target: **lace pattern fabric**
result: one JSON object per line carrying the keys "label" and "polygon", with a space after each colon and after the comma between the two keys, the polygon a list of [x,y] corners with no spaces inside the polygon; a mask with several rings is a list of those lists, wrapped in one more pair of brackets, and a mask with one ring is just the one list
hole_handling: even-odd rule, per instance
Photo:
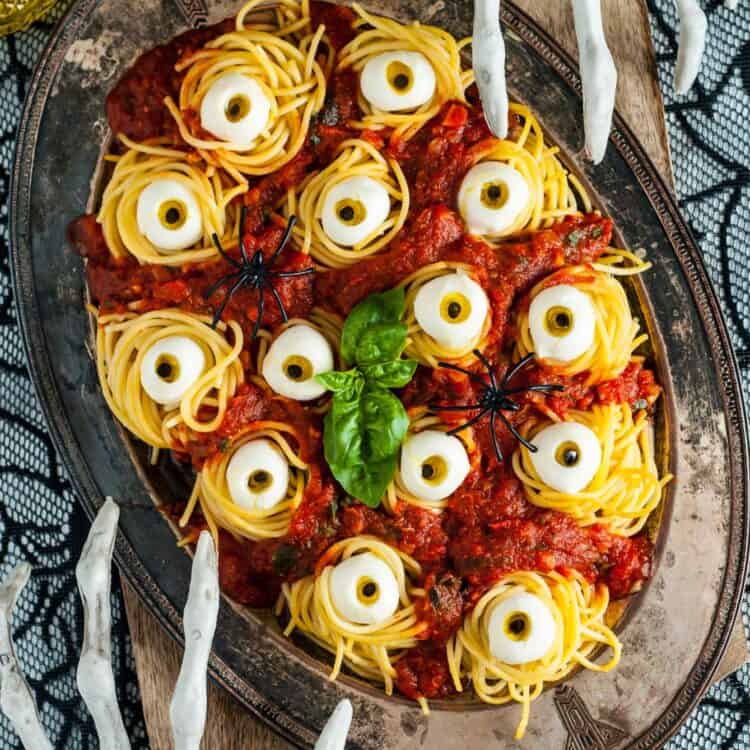
{"label": "lace pattern fabric", "polygon": [[[37,697],[44,725],[57,749],[86,750],[98,747],[94,725],[77,692],[75,675],[82,637],[82,611],[73,572],[89,526],[54,450],[25,367],[23,349],[14,314],[8,258],[8,193],[16,133],[26,87],[35,63],[55,23],[70,2],[62,0],[44,20],[33,25],[28,31],[0,40],[0,388],[0,470],[6,482],[6,493],[0,505],[0,576],[21,560],[30,561],[35,570],[17,608],[14,632],[19,660]],[[713,282],[719,293],[741,367],[746,395],[750,395],[750,253],[746,238],[750,232],[750,20],[750,4],[745,3],[732,13],[716,0],[703,4],[709,19],[709,35],[703,65],[697,83],[685,98],[672,95],[672,76],[677,47],[677,19],[673,0],[648,0],[680,203],[703,252]],[[670,744],[671,750],[710,748],[732,749],[750,747],[750,666],[745,666],[710,690],[704,700]],[[119,699],[134,750],[148,746],[119,582],[115,575],[112,592],[114,665]],[[0,715],[0,749],[22,747],[6,719]],[[750,611],[750,591],[741,611],[746,625]],[[727,125],[720,130],[714,126],[719,120]]]}

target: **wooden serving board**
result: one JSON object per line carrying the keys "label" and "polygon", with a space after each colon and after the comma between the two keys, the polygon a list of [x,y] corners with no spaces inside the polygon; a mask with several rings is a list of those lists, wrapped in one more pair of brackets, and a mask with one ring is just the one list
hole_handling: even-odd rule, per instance
{"label": "wooden serving board", "polygon": [[[602,0],[605,31],[618,71],[617,107],[667,182],[673,186],[673,176],[662,99],[657,80],[656,66],[645,0]],[[152,750],[167,750],[172,747],[168,712],[170,699],[179,670],[183,650],[170,639],[124,579],[123,589],[150,743]],[[208,696],[208,719],[203,746],[212,750],[281,750],[292,747],[254,718],[225,691],[210,682]],[[516,5],[537,21],[565,50],[578,57],[570,4],[545,0],[515,0]],[[731,642],[715,679],[720,679],[750,659],[742,619],[738,618]],[[451,0],[437,0],[441,4]]]}

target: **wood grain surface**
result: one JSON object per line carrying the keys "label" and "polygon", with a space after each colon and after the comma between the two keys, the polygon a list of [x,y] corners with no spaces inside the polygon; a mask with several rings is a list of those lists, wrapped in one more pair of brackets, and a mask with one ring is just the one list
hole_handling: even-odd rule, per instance
{"label": "wood grain surface", "polygon": [[[656,69],[645,0],[602,0],[606,34],[618,71],[617,108],[634,131],[647,152],[669,184],[674,185],[661,95],[657,83]],[[178,674],[182,651],[162,630],[155,618],[148,612],[124,580],[123,586],[146,722],[152,750],[167,750],[172,747],[168,713],[170,697]],[[211,683],[209,687],[208,722],[202,747],[212,750],[282,750],[292,747],[256,720],[221,688]],[[566,50],[577,57],[572,15],[568,4],[546,0],[516,0],[516,4],[539,23]],[[727,653],[716,678],[731,672],[748,659],[743,623],[739,619]]]}

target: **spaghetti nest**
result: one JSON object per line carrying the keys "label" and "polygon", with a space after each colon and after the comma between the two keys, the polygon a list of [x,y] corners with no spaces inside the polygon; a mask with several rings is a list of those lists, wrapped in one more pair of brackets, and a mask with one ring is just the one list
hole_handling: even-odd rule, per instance
{"label": "spaghetti nest", "polygon": [[[457,691],[462,691],[464,677],[469,679],[477,696],[486,703],[503,704],[513,701],[522,704],[522,715],[515,735],[518,740],[523,736],[528,722],[531,702],[540,695],[545,685],[562,679],[578,666],[600,672],[610,671],[618,664],[621,653],[621,645],[615,634],[604,622],[609,600],[608,588],[602,584],[592,585],[575,571],[568,578],[556,572],[544,573],[522,571],[506,575],[481,598],[472,612],[465,619],[462,626],[447,644],[447,661]],[[519,593],[529,593],[539,598],[549,610],[555,622],[555,637],[552,645],[543,657],[523,664],[513,665],[500,662],[492,654],[489,647],[488,626],[492,612],[508,598]],[[610,647],[611,652],[608,660],[602,664],[591,661],[592,652],[600,646]]]}
{"label": "spaghetti nest", "polygon": [[[245,378],[240,358],[243,345],[242,329],[236,322],[220,323],[215,330],[210,325],[210,318],[173,309],[167,309],[140,314],[116,314],[98,315],[96,339],[97,370],[103,394],[113,414],[133,434],[154,449],[178,448],[191,442],[191,433],[207,433],[215,431],[223,419],[228,402]],[[154,401],[144,390],[141,380],[141,365],[149,349],[159,341],[173,336],[186,337],[199,346],[203,353],[205,364],[203,372],[186,391],[177,404],[164,406]]]}
{"label": "spaghetti nest", "polygon": [[[328,679],[336,680],[344,664],[354,673],[364,678],[383,684],[387,694],[392,695],[395,672],[394,664],[404,651],[416,645],[418,637],[428,625],[419,622],[415,610],[414,599],[424,596],[424,591],[414,587],[413,582],[422,573],[419,564],[409,556],[370,536],[359,536],[341,541],[331,547],[318,562],[316,573],[291,584],[284,583],[279,606],[286,604],[290,619],[284,633],[288,636],[296,629],[336,657]],[[331,587],[331,577],[335,564],[364,552],[372,553],[382,560],[391,570],[397,581],[399,592],[399,606],[395,613],[385,621],[375,625],[360,625],[352,623],[340,615],[333,603]]]}
{"label": "spaghetti nest", "polygon": [[551,225],[563,217],[580,212],[588,212],[593,209],[586,190],[576,177],[565,168],[558,158],[559,147],[546,145],[541,125],[527,107],[517,103],[511,103],[508,108],[519,124],[513,127],[505,140],[489,139],[483,147],[477,149],[475,163],[494,161],[506,164],[514,169],[522,176],[528,187],[528,196],[526,203],[513,222],[500,233],[484,236],[490,242],[516,235],[520,232],[537,230]]}
{"label": "spaghetti nest", "polygon": [[432,99],[410,113],[382,111],[374,108],[359,91],[358,104],[363,115],[361,120],[353,123],[354,127],[364,130],[394,129],[392,138],[405,141],[413,137],[425,123],[435,116],[445,103],[451,101],[465,101],[465,90],[474,80],[472,68],[463,68],[461,50],[471,42],[470,37],[459,41],[447,32],[439,28],[416,22],[406,25],[393,20],[369,14],[355,3],[352,7],[359,17],[355,23],[355,28],[362,29],[353,40],[340,51],[337,70],[352,70],[359,74],[368,60],[374,56],[387,52],[411,51],[423,54],[434,68],[436,82],[436,89]]}
{"label": "spaghetti nest", "polygon": [[[326,89],[326,76],[317,58],[325,27],[319,26],[313,34],[306,31],[311,25],[307,4],[302,4],[300,18],[294,15],[288,2],[276,14],[277,23],[285,23],[280,29],[274,24],[246,20],[247,14],[259,3],[255,0],[242,9],[237,18],[236,30],[209,42],[201,49],[178,62],[175,68],[178,73],[184,73],[177,104],[168,96],[164,102],[176,122],[182,139],[197,151],[208,164],[222,167],[240,183],[247,183],[245,175],[257,176],[274,172],[290,161],[301,149],[307,135],[312,116],[322,108]],[[253,80],[261,89],[270,106],[267,124],[250,146],[217,139],[200,127],[201,104],[209,89],[222,77],[230,74],[236,74]]]}
{"label": "spaghetti nest", "polygon": [[[216,234],[225,249],[237,245],[239,211],[232,201],[247,190],[247,184],[234,184],[224,175],[213,167],[190,161],[186,152],[165,146],[167,139],[157,139],[138,144],[121,134],[117,137],[128,149],[123,155],[106,157],[115,164],[112,176],[103,194],[97,220],[101,225],[106,244],[113,256],[120,258],[131,254],[142,263],[177,266],[187,263],[200,262],[219,256],[211,236]],[[166,251],[155,246],[140,230],[137,219],[138,203],[141,192],[157,180],[169,180],[184,186],[194,197],[200,211],[202,230],[201,240],[189,249],[178,251]]]}
{"label": "spaghetti nest", "polygon": [[[539,282],[530,292],[530,301],[543,290],[559,284],[571,285],[588,296],[594,309],[595,324],[593,345],[570,362],[540,359],[540,364],[558,374],[568,376],[588,372],[587,384],[595,384],[618,377],[631,361],[633,352],[649,338],[645,333],[639,335],[639,321],[633,317],[624,288],[613,275],[636,274],[648,269],[651,264],[645,263],[629,252],[620,250],[612,253],[596,264],[567,267],[561,269]],[[516,347],[516,357],[520,359],[535,350],[530,330],[528,305],[520,308],[517,320],[518,337]],[[633,259],[635,264],[623,269],[617,265],[625,260],[626,256]]]}
{"label": "spaghetti nest", "polygon": [[[417,497],[404,486],[399,469],[397,469],[393,480],[388,486],[383,501],[384,508],[391,514],[396,514],[400,502],[405,502],[411,505],[438,513],[444,511],[450,502],[450,497],[439,500],[427,500]],[[438,430],[445,433],[451,428],[444,423],[440,417],[429,413],[428,407],[423,406],[414,408],[409,410],[410,423],[409,435],[413,435],[426,430]],[[456,435],[464,445],[474,469],[482,458],[475,444],[472,428],[466,428]]]}
{"label": "spaghetti nest", "polygon": [[399,285],[405,289],[405,305],[404,322],[408,328],[408,336],[405,355],[416,360],[426,367],[437,368],[440,362],[448,362],[461,366],[468,367],[476,361],[474,350],[484,351],[492,328],[492,311],[488,310],[480,333],[469,342],[457,348],[450,348],[442,345],[422,329],[415,315],[415,299],[424,285],[437,278],[461,272],[472,278],[475,269],[469,264],[458,262],[442,261],[422,267],[403,280]]}
{"label": "spaghetti nest", "polygon": [[[321,265],[332,268],[345,268],[385,248],[402,228],[409,212],[409,188],[405,177],[397,161],[383,155],[370,143],[361,139],[350,139],[341,143],[331,164],[307,180],[303,185],[298,199],[293,191],[289,191],[285,212],[287,216],[295,215],[298,221],[294,234],[304,253],[308,253]],[[390,202],[390,210],[385,220],[361,241],[350,247],[345,247],[333,241],[324,230],[321,221],[323,210],[330,193],[344,182],[357,177],[366,177],[378,183],[387,191]],[[370,207],[364,203],[356,213],[350,204],[355,201],[346,201],[347,207],[353,211],[354,221],[362,221]]]}
{"label": "spaghetti nest", "polygon": [[[186,526],[198,503],[218,550],[219,542],[219,529],[224,529],[236,537],[257,540],[282,537],[288,532],[291,517],[302,501],[307,483],[310,466],[299,456],[297,438],[294,427],[283,422],[260,421],[253,424],[225,450],[206,461],[198,475],[190,498],[180,521],[182,527]],[[265,509],[258,508],[248,509],[235,503],[230,494],[227,477],[227,467],[238,450],[251,441],[265,438],[274,445],[289,464],[289,481],[285,498],[271,508]]]}
{"label": "spaghetti nest", "polygon": [[[594,432],[601,446],[601,460],[597,472],[583,491],[572,493],[554,490],[542,480],[534,466],[529,450],[521,445],[513,457],[513,470],[523,484],[527,499],[537,506],[564,512],[572,516],[582,525],[603,524],[612,532],[624,536],[632,536],[643,528],[651,512],[659,504],[664,486],[671,480],[671,474],[660,478],[655,459],[647,412],[641,409],[635,417],[628,403],[592,407],[591,411],[570,411],[566,420],[584,425]],[[551,423],[543,420],[529,420],[519,428],[523,436],[533,444],[534,435]]]}

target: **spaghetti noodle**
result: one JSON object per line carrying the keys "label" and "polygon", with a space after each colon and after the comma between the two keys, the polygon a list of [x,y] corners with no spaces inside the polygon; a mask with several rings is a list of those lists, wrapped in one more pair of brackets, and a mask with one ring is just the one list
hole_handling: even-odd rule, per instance
{"label": "spaghetti noodle", "polygon": [[[168,147],[166,138],[137,144],[120,133],[119,139],[128,150],[121,156],[106,157],[115,163],[115,168],[104,192],[97,220],[101,225],[107,246],[112,254],[119,258],[131,255],[143,263],[178,266],[190,262],[199,262],[219,257],[211,238],[214,234],[219,237],[223,247],[231,247],[237,244],[239,213],[233,200],[247,190],[247,184],[233,185],[230,180],[212,167],[189,161],[184,151]],[[155,246],[140,230],[137,217],[139,198],[143,190],[158,180],[170,180],[186,188],[195,198],[199,207],[202,229],[201,240],[191,248],[181,251],[166,251]]]}
{"label": "spaghetti noodle", "polygon": [[[588,371],[587,383],[591,384],[613,379],[620,375],[630,362],[634,351],[648,339],[647,333],[639,334],[639,321],[633,318],[625,291],[620,283],[612,274],[640,273],[650,266],[627,253],[639,263],[626,269],[616,265],[622,261],[624,251],[616,251],[595,265],[583,265],[563,268],[539,282],[530,292],[530,301],[534,299],[540,292],[559,284],[571,285],[588,296],[592,304],[595,316],[593,345],[570,362],[538,359],[542,366],[562,375],[574,375]],[[517,321],[518,337],[516,345],[516,357],[520,359],[535,350],[530,328],[528,305],[520,308]]]}
{"label": "spaghetti noodle", "polygon": [[[336,680],[344,664],[356,675],[382,683],[388,696],[392,693],[395,674],[394,663],[405,650],[413,647],[426,625],[419,622],[415,612],[414,599],[424,595],[423,591],[414,587],[412,581],[419,577],[421,570],[419,564],[410,557],[373,537],[361,536],[341,541],[331,547],[319,561],[316,573],[293,583],[283,585],[281,605],[285,604],[289,613],[290,621],[284,632],[288,636],[296,629],[336,657],[328,679]],[[365,552],[372,553],[387,564],[397,581],[399,602],[397,611],[384,622],[370,625],[355,624],[342,617],[332,601],[331,578],[335,564]]]}
{"label": "spaghetti noodle", "polygon": [[[198,504],[219,549],[219,529],[225,530],[238,538],[256,540],[282,537],[287,533],[292,515],[303,499],[309,468],[292,446],[289,440],[296,441],[295,428],[285,423],[269,421],[261,421],[255,423],[225,451],[217,454],[205,463],[198,475],[191,495],[180,521],[182,528],[186,525]],[[231,497],[227,477],[227,469],[232,459],[242,447],[251,441],[263,439],[271,441],[289,464],[289,479],[285,499],[268,509],[257,508],[247,509],[237,504]]]}
{"label": "spaghetti noodle", "polygon": [[[578,666],[598,672],[608,672],[619,664],[621,645],[615,634],[604,622],[609,600],[607,586],[591,584],[576,572],[567,577],[556,572],[542,573],[523,571],[506,575],[481,598],[472,612],[466,617],[460,630],[447,644],[447,660],[456,690],[462,692],[464,676],[469,679],[478,697],[486,703],[503,704],[513,701],[522,704],[522,715],[516,731],[516,740],[523,737],[529,719],[530,705],[541,693],[545,685],[562,679]],[[510,664],[499,662],[489,650],[488,627],[492,612],[508,598],[520,592],[532,594],[546,605],[555,622],[554,642],[543,657],[526,663]],[[612,653],[604,665],[591,660],[592,652],[600,646],[607,646]]]}
{"label": "spaghetti noodle", "polygon": [[[332,268],[344,268],[380,251],[387,246],[402,228],[409,210],[409,190],[403,173],[397,161],[383,155],[370,143],[361,139],[350,139],[341,143],[331,164],[302,184],[299,199],[293,190],[289,191],[285,208],[285,215],[297,215],[298,223],[294,231],[303,252],[308,253],[321,265]],[[321,219],[329,194],[339,186],[346,190],[346,184],[341,184],[355,177],[366,177],[382,186],[388,194],[390,201],[390,210],[385,220],[363,239],[352,246],[343,246],[334,241],[324,230]],[[344,208],[351,208],[355,221],[362,221],[370,207],[364,203],[361,207],[362,215],[358,216],[353,210],[349,200]]]}
{"label": "spaghetti noodle", "polygon": [[[111,411],[127,429],[152,448],[178,448],[191,440],[191,432],[204,433],[215,431],[223,419],[229,400],[245,378],[240,356],[243,345],[242,329],[235,321],[221,325],[215,330],[209,327],[209,317],[168,309],[140,314],[110,314],[97,316],[96,354],[99,379],[103,394]],[[176,404],[165,406],[155,402],[146,392],[141,381],[141,365],[151,346],[169,337],[185,337],[199,346],[204,356],[205,368]]]}
{"label": "spaghetti noodle", "polygon": [[[660,478],[655,460],[647,413],[642,410],[635,417],[628,404],[613,404],[604,406],[595,406],[589,411],[570,411],[566,421],[584,425],[595,433],[601,447],[601,461],[593,478],[585,489],[574,493],[554,490],[541,479],[527,448],[521,445],[513,457],[513,468],[516,475],[523,483],[527,498],[535,505],[571,514],[581,525],[602,524],[618,535],[632,536],[643,528],[651,512],[659,504],[664,486],[671,480],[670,474]],[[549,423],[530,419],[519,428],[524,437],[534,443],[534,436]]]}
{"label": "spaghetti noodle", "polygon": [[441,107],[448,101],[465,101],[464,91],[473,81],[473,70],[462,67],[461,50],[471,42],[469,38],[457,42],[453,36],[437,27],[416,23],[405,25],[392,20],[370,14],[355,3],[352,7],[359,17],[354,27],[360,30],[356,37],[340,51],[337,70],[351,70],[360,73],[369,59],[384,52],[412,51],[421,53],[431,64],[435,72],[436,89],[432,99],[411,112],[387,112],[375,109],[360,92],[358,96],[359,109],[364,113],[361,120],[351,124],[362,130],[393,129],[393,138],[404,141],[411,139],[425,123],[437,114]]}
{"label": "spaghetti noodle", "polygon": [[[324,26],[295,40],[283,38],[279,32],[298,31],[309,26],[311,20],[305,14],[278,30],[245,23],[245,17],[259,2],[253,0],[238,14],[236,31],[222,35],[174,66],[178,73],[184,73],[177,105],[169,96],[164,102],[177,124],[181,137],[208,163],[222,168],[240,183],[247,183],[245,175],[264,175],[275,171],[291,160],[302,148],[313,115],[321,109],[325,98],[326,82],[324,70],[316,59],[324,33]],[[209,90],[221,77],[235,74],[254,81],[260,88],[270,107],[266,124],[252,144],[248,145],[213,138],[197,125],[203,100]],[[277,17],[277,22],[287,20],[283,9]]]}

